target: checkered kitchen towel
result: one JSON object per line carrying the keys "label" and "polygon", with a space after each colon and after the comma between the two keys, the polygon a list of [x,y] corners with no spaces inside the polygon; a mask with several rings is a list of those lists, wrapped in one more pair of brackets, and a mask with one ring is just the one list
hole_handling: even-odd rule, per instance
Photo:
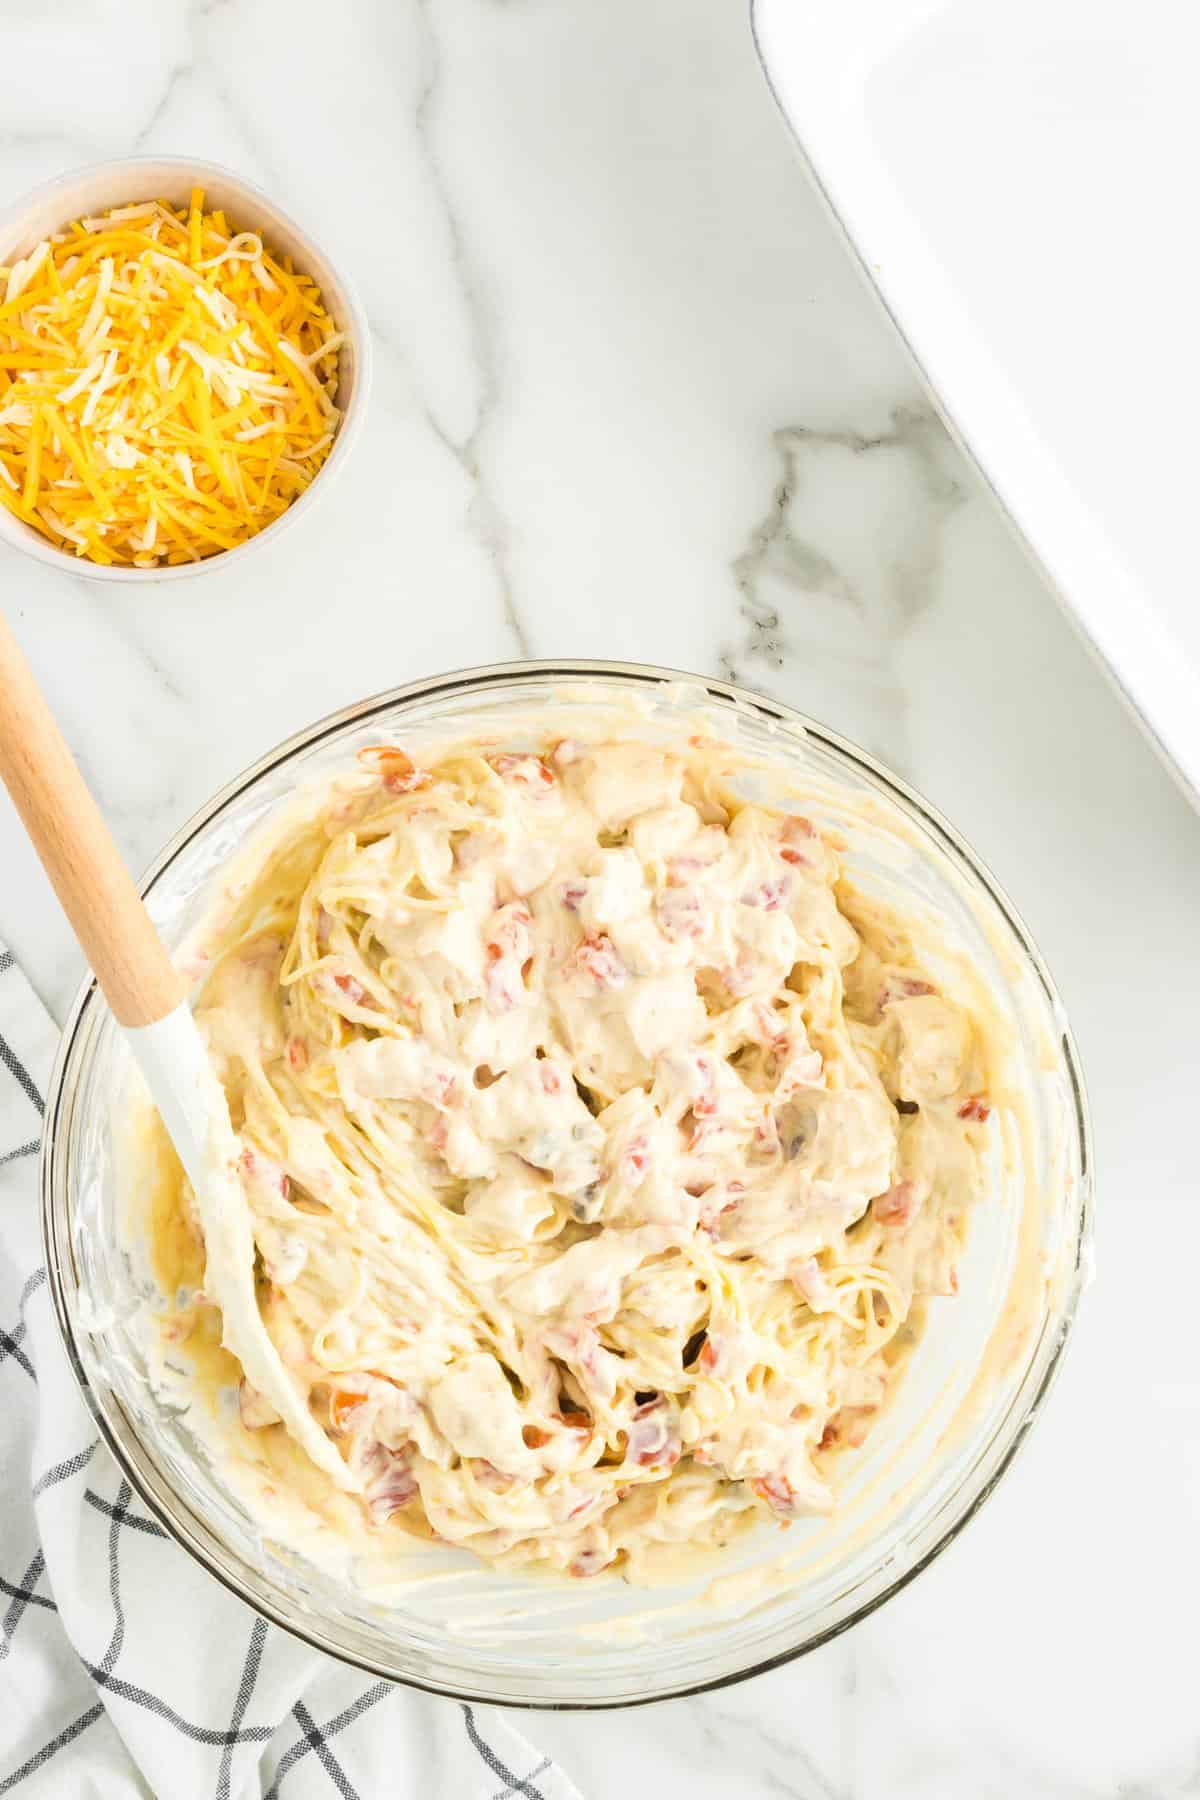
{"label": "checkered kitchen towel", "polygon": [[210,1800],[396,1797],[400,1800],[580,1800],[574,1785],[495,1714],[364,1679],[264,1623],[205,1574],[147,1515],[103,1446],[74,1384],[52,1314],[37,1225],[36,1158],[43,1094],[57,1034],[8,951],[0,947],[0,1794],[68,1800]]}

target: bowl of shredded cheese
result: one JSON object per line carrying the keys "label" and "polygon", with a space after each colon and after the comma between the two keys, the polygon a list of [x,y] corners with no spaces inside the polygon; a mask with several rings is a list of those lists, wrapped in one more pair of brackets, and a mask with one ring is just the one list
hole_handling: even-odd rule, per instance
{"label": "bowl of shredded cheese", "polygon": [[262,542],[304,511],[344,463],[365,410],[371,370],[367,324],[350,286],[309,235],[259,190],[228,169],[190,160],[129,158],[66,173],[0,216],[0,539],[50,563],[99,580],[142,581],[187,576]]}

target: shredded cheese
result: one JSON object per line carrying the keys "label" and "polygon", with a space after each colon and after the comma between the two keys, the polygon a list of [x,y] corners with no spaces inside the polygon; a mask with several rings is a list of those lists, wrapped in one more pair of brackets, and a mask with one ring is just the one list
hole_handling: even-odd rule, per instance
{"label": "shredded cheese", "polygon": [[197,188],[184,208],[152,200],[75,221],[0,272],[0,503],[66,552],[104,564],[144,567],[201,560],[253,537],[282,514],[316,476],[330,450],[341,417],[335,401],[342,341],[313,280],[267,250],[257,233],[232,230],[222,212],[204,212],[204,191]]}

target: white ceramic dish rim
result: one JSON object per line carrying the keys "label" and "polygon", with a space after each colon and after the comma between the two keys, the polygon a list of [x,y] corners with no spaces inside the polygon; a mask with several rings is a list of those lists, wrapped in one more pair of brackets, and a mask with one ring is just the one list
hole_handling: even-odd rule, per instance
{"label": "white ceramic dish rim", "polygon": [[93,981],[84,982],[67,1020],[49,1087],[41,1164],[42,1226],[53,1301],[70,1362],[101,1435],[152,1514],[209,1572],[258,1612],[309,1644],[370,1673],[459,1699],[564,1710],[592,1710],[643,1703],[728,1685],[807,1653],[846,1630],[904,1587],[956,1537],[997,1485],[1040,1412],[1057,1373],[1089,1272],[1092,1228],[1092,1135],[1078,1052],[1048,970],[1021,919],[998,884],[954,830],[923,798],[857,746],[789,707],[724,682],[645,665],[596,661],[532,661],[461,670],[386,691],[318,721],[268,753],[219,792],[168,844],[142,882],[148,895],[191,841],[262,776],[387,708],[449,698],[466,701],[501,682],[532,677],[572,683],[595,677],[651,687],[672,681],[795,730],[833,750],[903,800],[935,838],[975,873],[1012,932],[1052,1010],[1069,1088],[1078,1158],[1072,1251],[1061,1290],[1018,1389],[946,1508],[947,1515],[905,1567],[893,1568],[834,1621],[787,1648],[716,1675],[621,1698],[518,1695],[396,1671],[371,1656],[332,1641],[309,1622],[283,1592],[238,1575],[227,1550],[208,1525],[164,1479],[110,1386],[94,1386],[81,1349],[64,1270],[73,1253],[56,1198],[70,1152],[71,1114],[80,1085],[76,1060],[100,1002]]}
{"label": "white ceramic dish rim", "polygon": [[[749,0],[752,34],[766,81],[816,187],[866,281],[891,319],[933,404],[1086,645],[1189,800],[1200,807],[1200,733],[1191,665],[1172,638],[1171,628],[1047,444],[1018,391],[972,323],[965,296],[956,290],[936,252],[909,223],[886,170],[867,142],[860,88],[885,44],[903,35],[914,14],[928,9],[923,0],[857,0],[833,8],[795,9],[788,0]],[[804,32],[803,55],[782,55],[782,31]],[[898,269],[907,275],[903,288],[880,272]]]}
{"label": "white ceramic dish rim", "polygon": [[[307,513],[345,466],[365,417],[371,384],[372,354],[369,324],[353,285],[307,229],[253,183],[234,170],[214,162],[182,156],[134,156],[81,165],[52,178],[0,210],[0,259],[22,244],[31,212],[84,186],[100,188],[117,184],[127,189],[127,200],[99,199],[90,204],[105,206],[131,204],[154,195],[139,192],[139,176],[151,181],[167,170],[194,178],[199,185],[227,187],[237,195],[245,216],[237,221],[241,229],[283,230],[301,246],[301,253],[328,300],[330,287],[336,292],[339,328],[347,334],[355,362],[350,398],[326,461],[304,493],[271,525],[239,545],[194,562],[144,569],[102,565],[62,551],[0,507],[0,539],[47,565],[89,580],[129,584],[175,581],[208,572],[276,541],[283,531]],[[74,215],[65,210],[61,222]]]}

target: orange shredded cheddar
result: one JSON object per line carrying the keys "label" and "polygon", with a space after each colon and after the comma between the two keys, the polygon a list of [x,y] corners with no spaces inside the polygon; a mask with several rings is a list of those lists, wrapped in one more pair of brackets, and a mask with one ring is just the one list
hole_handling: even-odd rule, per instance
{"label": "orange shredded cheddar", "polygon": [[182,208],[152,200],[72,222],[0,272],[0,503],[62,550],[104,564],[143,567],[196,561],[235,546],[270,525],[308,487],[328,455],[341,418],[336,401],[341,338],[312,279],[270,254],[256,233],[233,230],[221,211],[204,212],[204,190],[196,189]]}

